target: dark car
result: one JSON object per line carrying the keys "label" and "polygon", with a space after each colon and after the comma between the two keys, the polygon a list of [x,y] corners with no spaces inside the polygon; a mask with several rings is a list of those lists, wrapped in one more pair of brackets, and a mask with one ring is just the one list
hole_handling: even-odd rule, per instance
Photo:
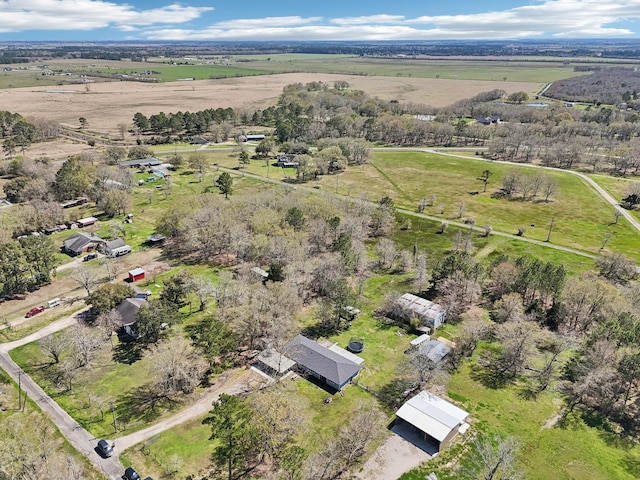
{"label": "dark car", "polygon": [[106,440],[102,439],[100,439],[97,445],[97,449],[100,455],[106,458],[112,456],[114,452],[112,447]]}
{"label": "dark car", "polygon": [[86,255],[83,259],[84,262],[92,260],[98,258],[98,254],[97,253],[94,253]]}
{"label": "dark car", "polygon": [[26,318],[30,318],[44,311],[46,307],[42,306],[37,306],[39,307],[35,307],[28,311],[25,315]]}
{"label": "dark car", "polygon": [[138,473],[131,467],[129,467],[125,470],[124,477],[127,480],[140,480],[140,477]]}

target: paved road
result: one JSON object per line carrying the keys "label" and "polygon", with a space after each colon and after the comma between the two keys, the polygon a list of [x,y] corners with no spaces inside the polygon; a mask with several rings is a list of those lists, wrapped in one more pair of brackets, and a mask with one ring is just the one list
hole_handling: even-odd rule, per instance
{"label": "paved road", "polygon": [[87,458],[95,467],[99,471],[104,473],[106,477],[113,480],[121,478],[124,468],[116,456],[106,459],[102,458],[93,450],[98,440],[87,431],[45,393],[43,389],[21,370],[17,364],[10,358],[9,351],[20,346],[37,340],[54,332],[59,331],[77,323],[77,314],[54,322],[36,333],[17,341],[0,345],[0,367],[17,383],[19,382],[26,393],[40,408],[50,416],[63,435],[71,444],[77,450]]}

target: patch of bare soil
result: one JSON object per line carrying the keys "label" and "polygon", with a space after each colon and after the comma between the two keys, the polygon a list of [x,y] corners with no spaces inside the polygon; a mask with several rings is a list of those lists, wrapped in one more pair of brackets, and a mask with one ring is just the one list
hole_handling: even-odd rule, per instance
{"label": "patch of bare soil", "polygon": [[430,455],[397,435],[393,434],[387,438],[387,439],[365,463],[361,471],[356,474],[355,478],[363,480],[393,480],[397,479],[405,473],[417,467],[424,462],[432,458]]}

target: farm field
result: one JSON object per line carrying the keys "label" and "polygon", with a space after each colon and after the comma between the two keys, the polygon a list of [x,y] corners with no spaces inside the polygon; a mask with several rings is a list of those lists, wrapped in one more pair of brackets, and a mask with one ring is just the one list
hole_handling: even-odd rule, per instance
{"label": "farm field", "polygon": [[130,125],[134,114],[138,112],[148,116],[162,112],[197,111],[209,108],[263,108],[275,104],[285,85],[296,83],[307,83],[313,81],[332,83],[337,80],[345,80],[354,88],[384,99],[438,106],[445,106],[465,97],[470,97],[487,90],[499,88],[511,93],[523,90],[532,94],[539,90],[542,84],[535,81],[522,82],[479,80],[458,80],[422,78],[358,76],[312,73],[293,73],[252,77],[246,77],[151,84],[136,82],[99,82],[92,84],[89,91],[82,85],[65,85],[61,87],[30,87],[0,90],[0,100],[5,110],[21,114],[26,117],[43,117],[77,129],[79,116],[87,119],[89,129],[119,139],[117,124]]}

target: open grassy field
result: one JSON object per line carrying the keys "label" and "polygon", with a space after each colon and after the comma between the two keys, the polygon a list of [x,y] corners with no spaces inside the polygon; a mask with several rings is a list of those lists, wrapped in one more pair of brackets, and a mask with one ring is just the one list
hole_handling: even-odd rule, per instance
{"label": "open grassy field", "polygon": [[[586,184],[577,177],[568,173],[544,171],[558,182],[559,191],[549,203],[539,200],[524,202],[518,199],[509,200],[498,195],[505,173],[515,168],[511,166],[413,151],[376,150],[369,164],[349,168],[339,175],[324,176],[310,184],[325,190],[357,198],[363,196],[374,201],[385,196],[391,197],[398,207],[415,210],[422,198],[436,196],[434,204],[425,209],[424,213],[448,221],[460,221],[467,218],[474,219],[477,226],[492,225],[495,230],[516,234],[519,227],[526,228],[525,237],[542,241],[546,240],[552,218],[554,222],[551,237],[552,243],[598,254],[605,239],[609,235],[608,249],[622,252],[636,259],[640,258],[636,246],[640,235],[623,218],[615,225],[614,209]],[[260,161],[252,161],[249,172],[281,179],[287,175],[294,176],[293,172],[283,172]],[[213,158],[223,166],[237,167],[236,157],[226,152],[217,152]],[[486,193],[482,193],[483,183],[477,178],[487,169],[492,172]],[[459,210],[462,202],[465,206],[463,215],[459,219]],[[523,168],[523,172],[534,175],[537,171]]]}

